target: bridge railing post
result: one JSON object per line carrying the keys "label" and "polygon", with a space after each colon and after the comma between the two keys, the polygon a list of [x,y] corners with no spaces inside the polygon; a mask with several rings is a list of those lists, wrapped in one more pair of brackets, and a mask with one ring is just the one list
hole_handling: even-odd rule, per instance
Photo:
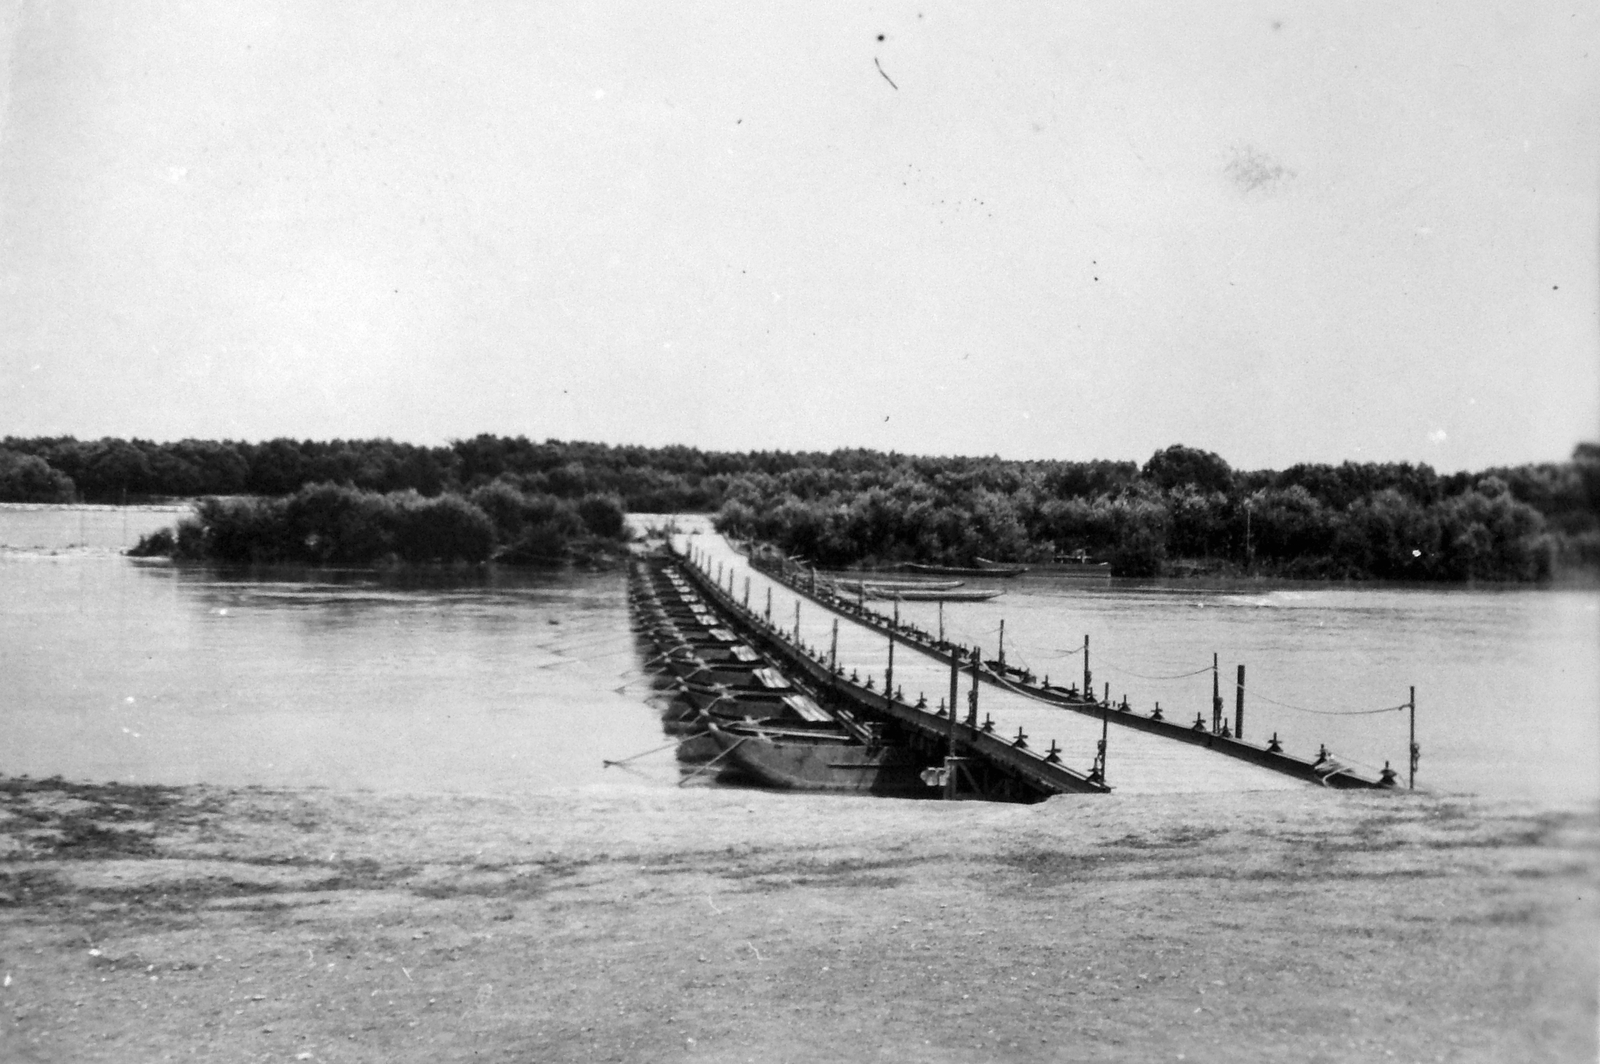
{"label": "bridge railing post", "polygon": [[1234,738],[1243,740],[1243,726],[1245,707],[1245,684],[1246,668],[1244,664],[1239,664],[1237,668],[1236,704]]}

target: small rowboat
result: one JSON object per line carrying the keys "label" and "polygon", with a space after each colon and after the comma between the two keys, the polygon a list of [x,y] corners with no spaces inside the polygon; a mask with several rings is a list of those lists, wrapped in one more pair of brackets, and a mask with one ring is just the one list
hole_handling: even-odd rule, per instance
{"label": "small rowboat", "polygon": [[902,568],[909,572],[943,576],[982,577],[1015,577],[1027,571],[1026,566],[1002,566],[992,562],[993,568],[970,568],[928,565],[908,562],[902,564]]}
{"label": "small rowboat", "polygon": [[867,585],[864,592],[867,597],[880,600],[921,601],[943,601],[966,602],[987,601],[1004,593],[1002,589],[925,590],[912,590],[887,588],[876,585]]}
{"label": "small rowboat", "polygon": [[874,588],[882,590],[931,591],[951,590],[963,586],[963,581],[956,580],[942,581],[933,580],[921,581],[890,581],[833,579],[837,586],[853,592]]}

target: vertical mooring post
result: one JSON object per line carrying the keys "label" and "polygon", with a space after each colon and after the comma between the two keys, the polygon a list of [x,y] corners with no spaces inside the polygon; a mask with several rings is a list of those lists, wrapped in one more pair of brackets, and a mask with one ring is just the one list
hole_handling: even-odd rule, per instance
{"label": "vertical mooring post", "polygon": [[1002,617],[999,624],[999,640],[997,658],[998,665],[1003,669],[1005,665],[1004,640],[1005,630],[1005,621]]}
{"label": "vertical mooring post", "polygon": [[1245,665],[1239,663],[1237,673],[1236,707],[1234,735],[1236,739],[1243,739],[1243,730],[1245,687]]}
{"label": "vertical mooring post", "polygon": [[949,801],[955,797],[955,783],[956,765],[954,761],[957,755],[956,735],[957,721],[956,705],[959,688],[960,663],[958,658],[952,654],[951,661],[948,708],[948,736],[944,798]]}
{"label": "vertical mooring post", "polygon": [[1213,677],[1212,722],[1211,729],[1213,733],[1219,732],[1221,727],[1222,701],[1220,694],[1220,671],[1218,655],[1214,652],[1213,659]]}
{"label": "vertical mooring post", "polygon": [[893,626],[894,630],[898,630],[900,626],[900,596],[897,591],[894,598],[893,617]]}
{"label": "vertical mooring post", "polygon": [[938,641],[942,644],[945,638],[944,619],[943,600],[942,599],[937,603],[938,611]]}
{"label": "vertical mooring post", "polygon": [[981,653],[978,647],[973,647],[971,654],[971,688],[968,695],[968,712],[967,723],[969,727],[976,728],[977,724],[978,697],[981,663]]}
{"label": "vertical mooring post", "polygon": [[765,617],[766,624],[771,628],[772,618],[772,589],[769,585],[767,589]]}
{"label": "vertical mooring post", "polygon": [[884,693],[886,702],[892,699],[893,695],[894,652],[895,642],[892,634],[888,640],[888,657]]}
{"label": "vertical mooring post", "polygon": [[750,577],[746,576],[744,583],[744,595],[743,604],[746,611],[748,612],[749,606],[750,588],[751,584]]}
{"label": "vertical mooring post", "polygon": [[1096,771],[1099,781],[1103,784],[1106,777],[1106,766],[1108,743],[1109,699],[1107,705],[1103,707],[1102,720],[1102,734],[1097,746]]}
{"label": "vertical mooring post", "polygon": [[795,604],[795,618],[794,639],[796,646],[800,646],[800,635],[801,631],[800,624],[800,601],[797,597]]}
{"label": "vertical mooring post", "polygon": [[1090,668],[1090,648],[1089,635],[1085,633],[1083,648],[1083,699],[1086,704],[1092,702],[1092,674]]}
{"label": "vertical mooring post", "polygon": [[1410,722],[1409,763],[1409,778],[1408,789],[1414,789],[1416,771],[1420,757],[1420,749],[1416,740],[1415,716],[1416,710],[1415,687],[1411,685],[1408,703]]}
{"label": "vertical mooring post", "polygon": [[956,730],[957,719],[956,706],[959,690],[960,660],[952,655],[950,673],[948,706],[949,720],[949,737],[948,756],[955,756]]}
{"label": "vertical mooring post", "polygon": [[837,672],[837,648],[839,627],[839,623],[837,617],[833,619],[831,640],[830,647],[830,672]]}

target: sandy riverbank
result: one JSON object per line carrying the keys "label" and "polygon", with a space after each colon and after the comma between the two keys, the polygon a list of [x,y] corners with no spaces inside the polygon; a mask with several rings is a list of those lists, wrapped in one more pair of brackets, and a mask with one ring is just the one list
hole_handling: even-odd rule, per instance
{"label": "sandy riverbank", "polygon": [[1592,813],[1560,815],[1458,798],[1323,793],[1060,799],[1035,807],[826,798],[710,789],[503,798],[76,786],[0,780],[0,1058],[9,1061],[311,1060],[322,1061],[1085,1061],[1587,1061],[1595,1059],[1600,824]]}

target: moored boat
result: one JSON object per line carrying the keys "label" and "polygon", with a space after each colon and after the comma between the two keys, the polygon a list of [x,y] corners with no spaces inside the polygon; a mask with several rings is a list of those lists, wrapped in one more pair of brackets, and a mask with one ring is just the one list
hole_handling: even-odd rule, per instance
{"label": "moored boat", "polygon": [[931,796],[936,794],[921,777],[929,762],[906,747],[862,743],[838,726],[797,726],[766,721],[743,724],[709,723],[708,732],[722,749],[722,756],[754,780],[769,786],[786,789],[908,796]]}
{"label": "moored boat", "polygon": [[918,590],[884,588],[869,584],[864,593],[869,598],[880,600],[923,601],[945,601],[964,602],[985,601],[999,596],[1004,593],[1002,589],[980,589]]}
{"label": "moored boat", "polygon": [[755,667],[741,666],[705,666],[682,677],[684,684],[694,688],[724,690],[739,692],[785,691],[793,689],[791,683],[780,671],[764,665]]}
{"label": "moored boat", "polygon": [[1050,562],[1035,565],[1031,570],[1038,575],[1048,576],[1082,578],[1109,578],[1111,574],[1111,562],[1092,558],[1080,550],[1071,554],[1057,555]]}
{"label": "moored boat", "polygon": [[840,587],[853,592],[874,588],[894,590],[923,591],[935,591],[956,589],[963,586],[963,581],[955,580],[942,581],[936,580],[901,581],[845,579],[829,577],[830,581]]}
{"label": "moored boat", "polygon": [[984,577],[994,578],[1018,576],[1027,571],[1026,566],[1003,566],[996,564],[991,568],[983,568],[942,566],[905,562],[901,567],[906,571],[941,576]]}

